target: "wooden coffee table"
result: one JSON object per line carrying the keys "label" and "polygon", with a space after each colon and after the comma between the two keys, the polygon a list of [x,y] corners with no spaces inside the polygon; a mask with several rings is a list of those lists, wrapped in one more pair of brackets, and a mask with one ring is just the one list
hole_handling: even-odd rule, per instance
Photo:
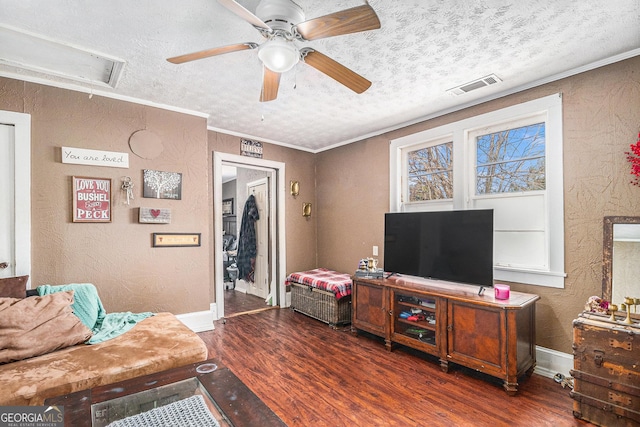
{"label": "wooden coffee table", "polygon": [[69,426],[87,426],[96,427],[105,426],[111,422],[195,395],[202,395],[207,406],[222,427],[229,426],[286,426],[281,419],[227,368],[218,367],[214,361],[209,360],[161,372],[48,399],[44,404],[64,407],[64,423]]}

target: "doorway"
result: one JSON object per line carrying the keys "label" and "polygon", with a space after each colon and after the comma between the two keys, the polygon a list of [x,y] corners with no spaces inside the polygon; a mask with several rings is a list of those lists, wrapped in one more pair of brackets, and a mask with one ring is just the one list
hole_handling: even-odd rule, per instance
{"label": "doorway", "polygon": [[[223,205],[223,245],[222,249],[223,265],[225,314],[227,318],[241,313],[254,312],[273,307],[273,299],[270,293],[275,287],[270,273],[273,269],[270,242],[274,231],[270,219],[273,215],[271,211],[270,182],[273,181],[274,171],[255,167],[233,166],[223,163],[222,169],[223,177],[222,189]],[[251,242],[256,254],[252,259],[251,280],[240,275],[242,260],[248,261],[242,253],[243,249],[252,250],[247,245],[249,241],[240,239],[243,232],[247,232],[246,226],[254,230],[254,238]],[[247,210],[257,213],[257,217],[244,217]]]}
{"label": "doorway", "polygon": [[0,277],[7,277],[31,274],[31,143],[30,139],[31,117],[27,114],[4,111],[0,111],[0,246]]}
{"label": "doorway", "polygon": [[[260,294],[259,303],[263,308],[270,306],[287,307],[284,285],[286,267],[286,257],[284,216],[285,172],[283,163],[223,153],[213,152],[214,196],[214,286],[215,302],[211,304],[215,319],[232,316],[225,308],[225,295],[229,295],[228,277],[222,250],[225,244],[225,233],[239,229],[241,225],[243,208],[250,191],[261,191],[265,198],[260,204],[261,209],[266,209],[260,216],[265,219],[260,225],[264,226],[262,242],[266,247],[261,252],[266,259],[261,260],[265,266],[261,271],[256,270],[256,275],[262,275],[262,289],[251,289],[252,293]],[[253,178],[245,178],[236,183],[237,189],[232,194],[239,194],[231,203],[229,190],[224,191],[223,183],[230,180],[229,176],[223,177],[224,173],[234,168],[243,171],[249,171],[244,176]],[[241,291],[237,294],[242,298],[242,293],[248,297],[247,289],[254,285],[237,280],[235,290]],[[235,218],[231,219],[229,213],[229,207],[232,203],[234,207]],[[235,229],[228,226],[235,219]]]}

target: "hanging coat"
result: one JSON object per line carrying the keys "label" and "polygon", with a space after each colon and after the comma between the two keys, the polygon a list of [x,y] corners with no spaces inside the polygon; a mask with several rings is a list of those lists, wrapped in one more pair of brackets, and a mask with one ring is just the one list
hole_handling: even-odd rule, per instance
{"label": "hanging coat", "polygon": [[255,223],[259,218],[258,209],[254,195],[250,195],[245,204],[242,217],[239,237],[238,242],[237,263],[239,279],[240,278],[250,282],[254,282],[255,264],[257,249],[256,240]]}

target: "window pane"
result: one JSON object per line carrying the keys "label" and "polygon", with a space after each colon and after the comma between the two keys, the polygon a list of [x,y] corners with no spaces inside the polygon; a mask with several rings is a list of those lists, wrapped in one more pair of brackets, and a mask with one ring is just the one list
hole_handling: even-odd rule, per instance
{"label": "window pane", "polygon": [[422,201],[445,199],[453,198],[452,148],[452,142],[445,143],[408,152],[408,176],[407,180],[408,186],[408,202]]}
{"label": "window pane", "polygon": [[499,163],[491,166],[481,166],[477,168],[477,187],[476,194],[502,193],[541,190],[545,190],[544,159],[529,159],[512,162]]}
{"label": "window pane", "polygon": [[476,194],[532,191],[545,189],[545,123],[538,123],[518,128],[506,130],[477,137],[476,142]]}

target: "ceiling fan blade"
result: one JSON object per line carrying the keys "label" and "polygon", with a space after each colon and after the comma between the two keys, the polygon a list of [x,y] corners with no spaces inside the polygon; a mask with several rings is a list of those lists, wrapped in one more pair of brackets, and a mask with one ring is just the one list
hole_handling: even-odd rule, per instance
{"label": "ceiling fan blade", "polygon": [[244,50],[253,49],[258,47],[257,43],[250,42],[246,43],[243,43],[214,48],[169,58],[166,60],[175,64],[180,64],[191,61],[207,58],[213,56]]}
{"label": "ceiling fan blade", "polygon": [[381,25],[377,15],[369,4],[363,5],[337,12],[300,23],[294,27],[295,31],[305,40],[312,40],[376,29],[380,29]]}
{"label": "ceiling fan blade", "polygon": [[372,83],[363,77],[334,60],[323,54],[311,48],[303,48],[301,52],[304,62],[309,65],[332,78],[358,94],[362,93],[370,87]]}
{"label": "ceiling fan blade", "polygon": [[281,73],[275,72],[271,70],[265,66],[263,66],[263,84],[260,98],[260,102],[266,102],[271,101],[276,99],[279,87],[280,77]]}
{"label": "ceiling fan blade", "polygon": [[233,0],[218,0],[219,3],[241,18],[253,25],[254,27],[259,28],[271,32],[272,30],[269,26],[251,12],[235,1]]}

